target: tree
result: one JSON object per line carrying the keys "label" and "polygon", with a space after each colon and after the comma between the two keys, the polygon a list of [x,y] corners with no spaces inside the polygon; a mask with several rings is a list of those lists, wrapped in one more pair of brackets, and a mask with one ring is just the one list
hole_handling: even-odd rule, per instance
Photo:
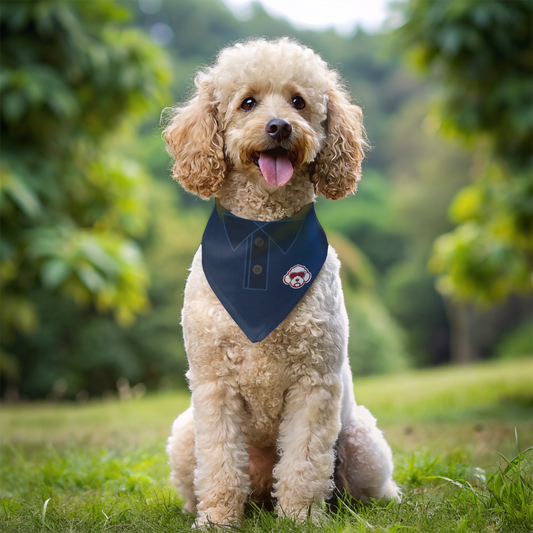
{"label": "tree", "polygon": [[2,232],[0,241],[1,327],[3,352],[0,360],[3,377],[8,382],[16,382],[24,364],[20,354],[9,355],[9,348],[20,333],[30,333],[38,328],[41,296],[64,298],[82,306],[93,305],[101,312],[112,311],[119,323],[128,324],[147,307],[148,272],[135,239],[143,234],[146,216],[145,195],[146,177],[141,168],[117,152],[115,136],[128,136],[125,118],[143,113],[152,103],[160,107],[162,91],[168,81],[164,56],[139,30],[122,28],[129,14],[111,1],[76,2],[36,0],[31,2],[4,2],[0,13],[1,93],[0,130],[2,154],[0,169],[0,200]]}
{"label": "tree", "polygon": [[461,0],[442,1],[410,0],[406,9],[407,21],[398,31],[398,36],[410,51],[412,61],[420,69],[442,83],[439,118],[441,130],[475,147],[478,163],[473,167],[474,183],[460,191],[452,204],[450,212],[457,228],[437,239],[430,264],[433,271],[439,274],[438,287],[442,293],[457,300],[491,303],[504,300],[512,291],[531,291],[531,271],[533,220],[532,148],[533,144],[533,45],[531,27],[533,3],[521,0],[513,1],[468,2]]}

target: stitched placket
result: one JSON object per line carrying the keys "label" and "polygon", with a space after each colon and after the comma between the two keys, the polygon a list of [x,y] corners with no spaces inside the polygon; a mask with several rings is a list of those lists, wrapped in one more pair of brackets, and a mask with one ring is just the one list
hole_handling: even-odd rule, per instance
{"label": "stitched placket", "polygon": [[270,247],[270,239],[263,231],[257,230],[248,236],[246,240],[246,250],[243,288],[251,290],[267,290],[268,282],[269,253]]}

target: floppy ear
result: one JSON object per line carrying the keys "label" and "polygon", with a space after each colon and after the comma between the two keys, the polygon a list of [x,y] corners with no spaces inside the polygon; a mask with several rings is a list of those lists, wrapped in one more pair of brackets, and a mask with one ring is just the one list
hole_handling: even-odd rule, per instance
{"label": "floppy ear", "polygon": [[221,186],[226,168],[223,149],[223,137],[221,133],[217,116],[217,107],[213,92],[212,84],[208,78],[196,79],[197,93],[185,107],[178,107],[173,110],[175,114],[163,132],[164,138],[167,143],[167,150],[174,159],[173,172],[173,177],[180,182],[184,189],[206,199],[214,195]]}
{"label": "floppy ear", "polygon": [[365,132],[362,121],[362,111],[360,107],[351,104],[345,94],[336,88],[332,88],[328,94],[327,134],[324,146],[311,166],[311,181],[315,184],[316,195],[322,195],[327,198],[337,200],[355,192],[359,180],[361,176],[361,164],[364,157],[364,151],[367,146],[365,138]]}

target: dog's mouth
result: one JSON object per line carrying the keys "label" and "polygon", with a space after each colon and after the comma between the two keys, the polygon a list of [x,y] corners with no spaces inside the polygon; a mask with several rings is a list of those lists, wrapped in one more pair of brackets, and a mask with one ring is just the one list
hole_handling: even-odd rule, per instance
{"label": "dog's mouth", "polygon": [[263,151],[257,151],[252,154],[252,160],[259,168],[268,184],[279,187],[285,185],[291,178],[293,174],[293,163],[296,158],[295,154],[285,149],[279,147],[274,149]]}

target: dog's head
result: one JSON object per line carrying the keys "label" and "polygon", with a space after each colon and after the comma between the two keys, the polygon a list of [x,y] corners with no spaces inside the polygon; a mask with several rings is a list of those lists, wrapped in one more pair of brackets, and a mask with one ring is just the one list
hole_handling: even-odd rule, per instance
{"label": "dog's head", "polygon": [[338,76],[314,51],[286,38],[274,41],[256,40],[222,49],[214,66],[199,72],[195,80],[196,93],[186,106],[174,108],[173,117],[163,133],[174,161],[173,174],[185,189],[204,198],[212,197],[222,186],[228,171],[235,170],[248,176],[260,175],[272,188],[282,187],[289,182],[296,168],[305,167],[317,193],[332,199],[338,199],[354,192],[361,173],[361,163],[364,156],[365,141],[361,109],[351,104]]}

